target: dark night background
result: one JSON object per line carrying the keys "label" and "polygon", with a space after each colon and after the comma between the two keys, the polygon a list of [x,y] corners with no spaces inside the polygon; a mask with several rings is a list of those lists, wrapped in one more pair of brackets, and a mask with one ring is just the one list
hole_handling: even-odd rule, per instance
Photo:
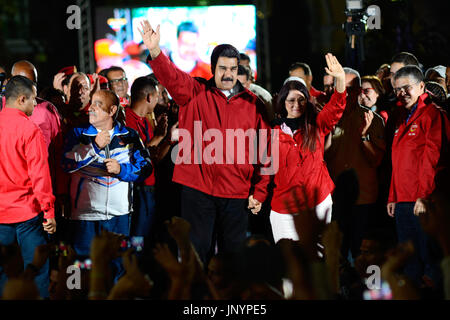
{"label": "dark night background", "polygon": [[[279,0],[233,1],[216,1],[212,0],[186,1],[177,0],[155,1],[134,1],[101,0],[91,1],[93,18],[97,6],[169,6],[203,5],[244,4],[248,3],[257,5],[258,31],[259,82],[273,92],[278,90],[287,76],[287,70],[290,64],[296,61],[308,62],[315,76],[313,84],[321,89],[321,78],[325,66],[324,53],[333,52],[344,66],[345,33],[342,29],[342,24],[345,20],[345,0],[311,0],[283,1]],[[77,30],[67,30],[66,21],[69,16],[66,12],[68,6],[76,3],[76,1],[59,0],[0,0],[0,66],[4,66],[9,71],[13,63],[20,59],[26,59],[35,64],[38,70],[40,87],[50,85],[54,74],[64,66],[78,65],[78,41]],[[449,66],[450,38],[450,21],[447,6],[448,1],[422,0],[376,0],[366,1],[366,5],[377,4],[381,9],[381,30],[369,30],[365,38],[365,51],[366,59],[363,70],[358,70],[363,74],[373,74],[380,65],[389,61],[395,52],[406,51],[414,53],[425,68],[440,64]],[[268,39],[269,51],[264,50],[263,39]]]}

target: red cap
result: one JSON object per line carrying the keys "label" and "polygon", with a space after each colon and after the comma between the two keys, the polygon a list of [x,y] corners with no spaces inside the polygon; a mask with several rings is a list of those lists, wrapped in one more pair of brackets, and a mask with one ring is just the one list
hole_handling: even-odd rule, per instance
{"label": "red cap", "polygon": [[67,66],[69,67],[65,67],[58,71],[58,73],[63,73],[67,76],[71,75],[77,72],[77,70],[76,66]]}
{"label": "red cap", "polygon": [[[98,77],[100,85],[103,84],[107,84],[109,82],[107,78],[103,76],[99,75],[98,76]],[[92,74],[87,74],[87,75],[89,78],[91,85],[94,85],[94,80]]]}

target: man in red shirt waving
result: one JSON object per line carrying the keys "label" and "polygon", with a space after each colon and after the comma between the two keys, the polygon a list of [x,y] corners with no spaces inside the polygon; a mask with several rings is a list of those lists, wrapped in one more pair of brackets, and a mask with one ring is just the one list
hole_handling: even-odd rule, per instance
{"label": "man in red shirt waving", "polygon": [[[253,147],[269,148],[270,128],[266,120],[264,103],[237,80],[240,55],[236,48],[228,44],[217,45],[211,55],[211,69],[214,76],[210,79],[194,78],[174,66],[159,48],[160,36],[159,26],[154,31],[148,21],[144,21],[140,30],[144,43],[149,50],[149,63],[157,79],[167,90],[180,108],[179,119],[180,140],[177,159],[173,175],[173,181],[182,185],[181,198],[181,216],[191,224],[191,240],[201,259],[206,264],[216,239],[218,252],[231,252],[239,249],[246,237],[248,222],[248,208],[255,214],[261,209],[262,203],[266,200],[269,177],[275,170],[261,170],[269,167],[269,163],[262,163],[264,159],[250,163]],[[233,143],[237,140],[247,141],[249,145],[241,148]],[[258,133],[267,137],[255,138]]]}
{"label": "man in red shirt waving", "polygon": [[[49,168],[47,146],[40,128],[29,119],[36,105],[36,85],[30,80],[22,76],[14,76],[8,82],[5,89],[6,105],[0,114],[0,244],[5,245],[13,243],[16,239],[20,246],[25,266],[32,262],[34,253],[36,247],[46,243],[44,231],[52,235],[56,230],[56,223],[54,217],[54,203],[55,199],[52,192],[52,185]],[[35,279],[41,297],[45,299],[49,295],[48,291],[49,279],[48,271],[49,265],[47,261],[41,269],[37,270],[37,275]],[[7,279],[0,267],[0,290]]]}

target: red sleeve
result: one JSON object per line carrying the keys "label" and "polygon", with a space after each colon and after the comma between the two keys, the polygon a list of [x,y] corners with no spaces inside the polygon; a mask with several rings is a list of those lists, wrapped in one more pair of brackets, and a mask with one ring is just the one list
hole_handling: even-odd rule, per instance
{"label": "red sleeve", "polygon": [[48,162],[48,154],[47,149],[43,135],[40,129],[36,128],[30,136],[27,142],[27,148],[26,159],[28,168],[28,172],[32,185],[33,193],[39,204],[41,209],[44,213],[44,219],[54,218],[54,206],[55,198],[52,191],[52,185]]}
{"label": "red sleeve", "polygon": [[319,113],[316,121],[319,128],[325,135],[328,134],[341,118],[346,106],[346,91],[340,93],[335,90],[329,101]]}
{"label": "red sleeve", "polygon": [[[269,125],[261,113],[258,113],[258,122],[256,126],[258,130],[258,158],[262,162],[257,166],[253,176],[253,195],[255,199],[262,203],[266,200],[268,193],[268,186],[271,176],[276,174],[279,168],[279,156],[278,141],[277,137],[271,138],[272,131]],[[257,103],[257,108],[262,111],[265,108],[263,103],[258,99]],[[261,159],[261,154],[267,155],[267,157]],[[265,132],[266,136],[263,136]]]}
{"label": "red sleeve", "polygon": [[173,98],[176,103],[181,106],[185,106],[198,92],[204,90],[204,85],[197,81],[188,74],[177,68],[162,51],[154,60],[150,60],[150,56],[147,61],[152,69],[157,79],[167,90]]}
{"label": "red sleeve", "polygon": [[425,198],[430,195],[434,188],[434,180],[439,160],[441,154],[443,127],[442,125],[441,112],[433,110],[428,116],[424,124],[425,144],[423,154],[418,156],[419,161],[421,161],[418,174],[419,180],[419,189],[418,196],[421,198]]}

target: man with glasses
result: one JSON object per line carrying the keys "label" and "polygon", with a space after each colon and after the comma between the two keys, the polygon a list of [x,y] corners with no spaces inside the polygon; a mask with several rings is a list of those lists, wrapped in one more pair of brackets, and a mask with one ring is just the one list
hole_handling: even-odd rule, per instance
{"label": "man with glasses", "polygon": [[[355,195],[356,202],[344,210],[337,210],[333,209],[343,233],[342,254],[346,259],[350,249],[353,260],[358,256],[364,232],[369,229],[375,220],[376,206],[378,195],[378,185],[377,168],[380,164],[385,151],[384,124],[381,116],[358,103],[358,97],[361,91],[361,79],[359,74],[356,70],[345,67],[344,71],[346,75],[347,103],[343,116],[332,132],[331,145],[325,153],[325,157],[331,177],[335,184],[339,185],[338,181],[341,175],[345,177],[350,169],[356,174],[358,195]],[[336,208],[342,208],[343,202],[335,196],[333,200]]]}
{"label": "man with glasses", "polygon": [[128,88],[129,86],[127,77],[125,71],[121,67],[113,66],[108,69],[106,76],[109,82],[109,86],[113,92],[119,96],[121,106],[125,107],[125,106],[129,105],[130,97],[128,93]]}
{"label": "man with glasses", "polygon": [[399,242],[413,241],[416,253],[407,264],[404,271],[418,286],[438,284],[440,280],[439,266],[431,261],[428,239],[421,227],[418,216],[425,213],[425,199],[434,191],[434,179],[437,171],[444,166],[444,152],[448,147],[443,139],[445,130],[448,126],[448,120],[436,105],[432,103],[425,91],[424,76],[421,70],[416,66],[407,66],[398,70],[393,77],[393,91],[396,95],[401,112],[401,116],[397,122],[392,147],[392,175],[387,209],[389,216],[395,218],[397,233]]}

